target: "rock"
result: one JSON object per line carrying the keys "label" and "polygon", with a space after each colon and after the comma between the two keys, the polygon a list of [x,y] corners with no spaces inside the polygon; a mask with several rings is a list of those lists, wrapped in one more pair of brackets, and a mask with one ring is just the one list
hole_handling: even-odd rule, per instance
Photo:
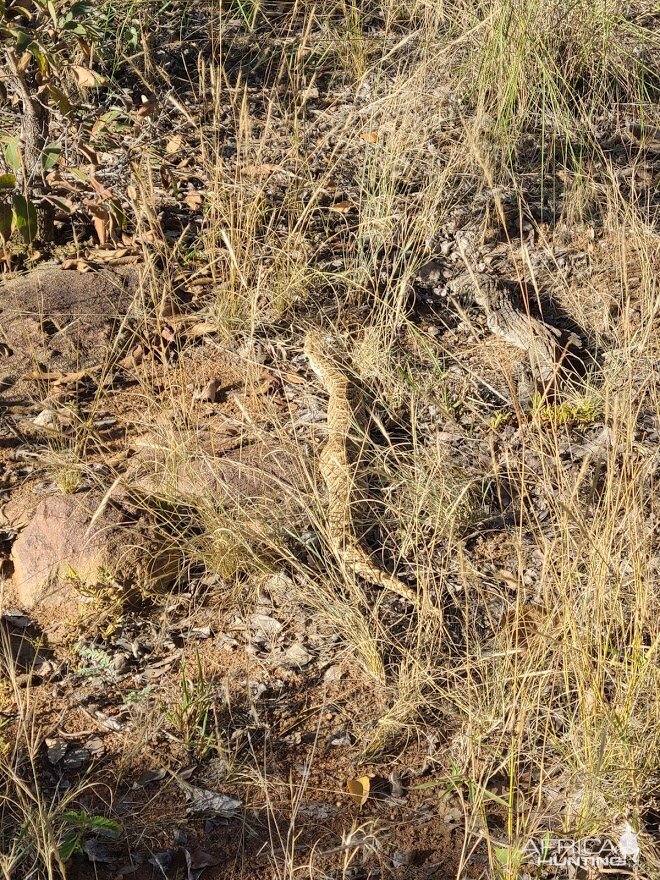
{"label": "rock", "polygon": [[3,367],[16,381],[11,385],[12,394],[18,398],[39,396],[41,390],[33,377],[36,362],[48,371],[66,373],[89,368],[104,362],[107,357],[109,344],[122,319],[129,309],[137,287],[138,277],[134,267],[125,266],[93,272],[70,271],[46,266],[14,277],[3,276],[0,314],[5,352]]}
{"label": "rock", "polygon": [[62,737],[57,737],[53,738],[46,738],[45,742],[47,747],[47,753],[49,761],[53,764],[58,763],[64,756],[68,747],[68,743]]}
{"label": "rock", "polygon": [[254,632],[254,641],[265,642],[277,636],[282,630],[282,625],[278,620],[268,615],[259,613],[255,613],[250,616],[249,621],[250,627]]}
{"label": "rock", "polygon": [[285,652],[285,659],[286,665],[293,667],[303,667],[309,664],[312,659],[312,657],[309,652],[305,649],[303,645],[298,642],[294,642]]}
{"label": "rock", "polygon": [[112,864],[116,859],[109,851],[106,846],[95,838],[87,838],[83,845],[83,851],[92,863],[101,863]]}
{"label": "rock", "polygon": [[14,542],[11,557],[14,567],[12,586],[20,603],[27,608],[77,603],[80,597],[80,588],[92,589],[99,584],[116,583],[125,586],[138,584],[152,587],[169,585],[176,573],[176,554],[155,538],[146,521],[132,516],[116,503],[106,503],[98,513],[101,497],[89,494],[51,496],[39,502],[30,521]]}
{"label": "rock", "polygon": [[340,681],[343,675],[343,672],[339,664],[335,664],[328,667],[325,672],[323,678],[324,685],[335,683]]}
{"label": "rock", "polygon": [[392,856],[392,864],[395,869],[399,869],[407,867],[412,864],[414,853],[409,851],[396,850]]}
{"label": "rock", "polygon": [[33,420],[33,424],[38,427],[46,427],[52,424],[55,420],[55,414],[50,410],[44,408]]}

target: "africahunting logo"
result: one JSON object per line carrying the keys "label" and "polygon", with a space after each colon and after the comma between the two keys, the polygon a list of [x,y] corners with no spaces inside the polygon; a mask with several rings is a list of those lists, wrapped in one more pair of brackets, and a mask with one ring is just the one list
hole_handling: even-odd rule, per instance
{"label": "africahunting logo", "polygon": [[625,868],[637,864],[640,852],[637,838],[630,825],[626,825],[626,829],[617,842],[607,838],[586,838],[582,839],[545,837],[539,840],[530,839],[523,850],[524,860],[540,865],[564,868]]}

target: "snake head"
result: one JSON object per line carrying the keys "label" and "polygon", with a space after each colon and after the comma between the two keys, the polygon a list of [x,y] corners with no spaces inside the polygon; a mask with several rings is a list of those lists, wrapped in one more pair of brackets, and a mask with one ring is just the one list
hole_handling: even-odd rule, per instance
{"label": "snake head", "polygon": [[337,338],[331,334],[320,329],[312,329],[307,332],[304,342],[304,353],[310,358],[321,357],[325,359],[330,358],[337,350],[339,346]]}

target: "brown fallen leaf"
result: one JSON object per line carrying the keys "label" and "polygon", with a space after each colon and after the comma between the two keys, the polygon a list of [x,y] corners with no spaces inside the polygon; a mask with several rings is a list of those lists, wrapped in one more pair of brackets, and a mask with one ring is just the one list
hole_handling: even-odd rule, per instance
{"label": "brown fallen leaf", "polygon": [[352,799],[357,805],[362,806],[365,804],[369,796],[371,784],[370,778],[366,776],[362,776],[348,780],[347,787],[348,791]]}
{"label": "brown fallen leaf", "polygon": [[187,194],[184,198],[185,203],[194,210],[199,208],[203,205],[204,198],[203,194],[194,192]]}
{"label": "brown fallen leaf", "polygon": [[87,207],[92,217],[92,223],[101,246],[105,246],[110,234],[110,215],[108,211],[98,206],[91,205]]}
{"label": "brown fallen leaf", "polygon": [[72,65],[72,69],[76,78],[78,85],[83,88],[91,88],[99,86],[105,82],[105,77],[104,77],[90,69],[79,65]]}
{"label": "brown fallen leaf", "polygon": [[61,270],[70,270],[82,272],[86,272],[90,271],[91,267],[85,260],[76,258],[65,259],[60,265]]}
{"label": "brown fallen leaf", "polygon": [[155,110],[159,103],[154,99],[149,100],[144,99],[141,104],[137,110],[137,116],[141,119],[147,118],[149,116],[153,115]]}
{"label": "brown fallen leaf", "polygon": [[95,150],[88,145],[83,144],[79,144],[78,148],[88,162],[96,168],[99,164],[98,156]]}
{"label": "brown fallen leaf", "polygon": [[196,338],[202,336],[209,335],[218,332],[219,328],[216,322],[204,321],[192,326],[184,331],[184,336],[191,338]]}
{"label": "brown fallen leaf", "polygon": [[175,153],[182,149],[185,143],[184,139],[180,134],[176,134],[167,141],[165,148],[166,153],[170,154]]}
{"label": "brown fallen leaf", "polygon": [[161,337],[167,342],[171,344],[175,342],[176,338],[176,331],[170,326],[166,325],[161,331]]}
{"label": "brown fallen leaf", "polygon": [[220,387],[220,383],[219,379],[215,378],[210,380],[202,390],[196,391],[193,394],[193,400],[213,403],[217,400]]}
{"label": "brown fallen leaf", "polygon": [[281,166],[270,163],[265,163],[260,165],[248,165],[240,169],[242,173],[251,176],[258,176],[285,171]]}
{"label": "brown fallen leaf", "polygon": [[346,200],[329,206],[328,210],[338,213],[345,214],[349,213],[356,208],[354,203],[350,201]]}
{"label": "brown fallen leaf", "polygon": [[118,366],[127,370],[139,365],[142,361],[144,357],[144,351],[143,346],[138,344],[132,351],[118,362]]}

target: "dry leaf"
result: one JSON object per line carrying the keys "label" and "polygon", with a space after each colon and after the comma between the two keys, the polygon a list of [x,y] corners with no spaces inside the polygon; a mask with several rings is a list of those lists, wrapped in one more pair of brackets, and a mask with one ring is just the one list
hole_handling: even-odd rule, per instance
{"label": "dry leaf", "polygon": [[204,389],[197,391],[193,393],[193,400],[205,401],[213,403],[217,399],[220,386],[220,381],[214,378],[210,380]]}
{"label": "dry leaf", "polygon": [[185,143],[183,137],[179,134],[177,134],[170,138],[165,147],[166,153],[170,154],[175,153],[182,149]]}
{"label": "dry leaf", "polygon": [[367,130],[361,132],[359,136],[361,140],[367,143],[377,143],[378,139],[378,131],[365,131]]}
{"label": "dry leaf", "polygon": [[349,780],[347,785],[348,791],[353,801],[360,806],[363,806],[366,802],[368,798],[371,784],[370,778],[366,776],[362,776]]}
{"label": "dry leaf", "polygon": [[193,192],[186,195],[184,199],[185,203],[192,209],[197,209],[201,207],[203,203],[203,194]]}
{"label": "dry leaf", "polygon": [[99,195],[103,199],[112,199],[112,192],[105,187],[100,182],[90,175],[89,179],[89,183],[92,187]]}
{"label": "dry leaf", "polygon": [[346,200],[335,204],[329,207],[330,211],[339,213],[346,214],[355,209],[355,206],[353,202]]}
{"label": "dry leaf", "polygon": [[110,232],[110,217],[109,212],[104,209],[97,206],[89,206],[89,211],[92,216],[92,222],[101,246],[105,245],[108,239]]}
{"label": "dry leaf", "polygon": [[261,176],[267,174],[281,172],[285,170],[277,165],[269,163],[265,163],[260,165],[249,165],[242,168],[241,172],[249,176]]}
{"label": "dry leaf", "polygon": [[94,166],[97,167],[99,163],[98,157],[96,153],[90,146],[82,144],[78,146],[80,151],[88,162]]}
{"label": "dry leaf", "polygon": [[104,78],[90,69],[79,65],[72,65],[72,68],[79,86],[85,88],[92,88],[102,84],[104,82]]}
{"label": "dry leaf", "polygon": [[186,337],[195,338],[200,336],[209,335],[218,332],[218,327],[217,323],[207,321],[198,323],[187,329],[184,334]]}
{"label": "dry leaf", "polygon": [[119,366],[124,369],[129,369],[138,365],[141,363],[144,357],[144,350],[142,345],[137,345],[130,354],[121,359],[118,363]]}
{"label": "dry leaf", "polygon": [[145,118],[153,114],[157,106],[157,102],[154,98],[150,100],[144,100],[138,109],[137,112],[138,117],[141,119]]}
{"label": "dry leaf", "polygon": [[80,272],[87,272],[91,270],[91,268],[87,262],[83,259],[73,258],[65,260],[59,265],[62,270],[72,270]]}

